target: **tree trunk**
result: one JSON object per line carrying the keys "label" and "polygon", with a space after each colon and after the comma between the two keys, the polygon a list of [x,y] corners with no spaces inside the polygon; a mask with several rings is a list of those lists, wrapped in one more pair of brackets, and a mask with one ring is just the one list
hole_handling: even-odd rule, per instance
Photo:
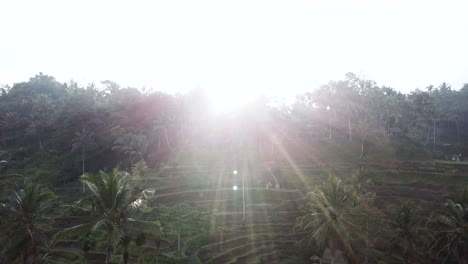
{"label": "tree trunk", "polygon": [[158,264],[159,256],[159,251],[161,243],[161,241],[159,238],[156,242],[156,264]]}
{"label": "tree trunk", "polygon": [[360,159],[362,160],[366,157],[367,153],[366,144],[366,140],[364,136],[361,140],[361,152]]}
{"label": "tree trunk", "polygon": [[180,253],[181,241],[181,235],[179,230],[178,235],[177,248],[177,252]]}
{"label": "tree trunk", "polygon": [[160,153],[161,147],[161,137],[162,136],[158,135],[158,153]]}
{"label": "tree trunk", "polygon": [[[85,171],[85,149],[83,144],[82,149],[82,175],[84,175]],[[82,183],[82,192],[85,192],[85,185],[86,184]]]}
{"label": "tree trunk", "polygon": [[27,251],[27,247],[24,248],[26,249],[24,249],[22,254],[23,260],[23,264],[27,264],[27,255],[28,257]]}
{"label": "tree trunk", "polygon": [[82,175],[84,175],[85,171],[85,149],[83,145],[82,150]]}
{"label": "tree trunk", "polygon": [[458,122],[456,119],[455,121],[456,133],[457,143],[458,145],[460,141],[459,138],[459,129]]}
{"label": "tree trunk", "polygon": [[426,137],[426,142],[423,144],[426,145],[428,144],[430,135],[431,129],[429,126],[428,129]]}
{"label": "tree trunk", "polygon": [[468,260],[463,256],[458,256],[457,260],[458,259],[457,263],[458,261],[458,264],[468,264]]}
{"label": "tree trunk", "polygon": [[111,258],[111,253],[112,249],[111,245],[108,245],[107,247],[106,262],[104,263],[109,264],[110,264]]}
{"label": "tree trunk", "polygon": [[348,127],[349,137],[349,141],[352,142],[352,134],[351,123],[350,114],[351,114],[349,110],[348,111]]}
{"label": "tree trunk", "polygon": [[126,246],[123,253],[123,263],[126,264],[128,263],[128,256],[129,258],[128,250],[127,246]]}
{"label": "tree trunk", "polygon": [[172,151],[172,148],[168,137],[167,130],[168,129],[164,128],[164,132],[166,143],[170,151]]}
{"label": "tree trunk", "polygon": [[335,249],[334,242],[332,241],[331,240],[330,246],[331,264],[334,264],[335,262],[335,252],[336,254]]}
{"label": "tree trunk", "polygon": [[32,263],[36,263],[36,254],[37,248],[36,243],[33,239],[32,252]]}
{"label": "tree trunk", "polygon": [[41,153],[41,155],[44,155],[44,150],[42,140],[40,137],[39,141],[39,145]]}
{"label": "tree trunk", "polygon": [[433,146],[435,146],[436,142],[436,126],[435,119],[433,119]]}
{"label": "tree trunk", "polygon": [[387,133],[389,129],[389,113],[388,106],[386,106],[386,115],[387,113],[386,120],[385,129],[384,134],[386,138],[387,134]]}
{"label": "tree trunk", "polygon": [[5,129],[2,129],[2,138],[1,143],[2,141],[2,145],[5,149],[6,146],[5,141]]}

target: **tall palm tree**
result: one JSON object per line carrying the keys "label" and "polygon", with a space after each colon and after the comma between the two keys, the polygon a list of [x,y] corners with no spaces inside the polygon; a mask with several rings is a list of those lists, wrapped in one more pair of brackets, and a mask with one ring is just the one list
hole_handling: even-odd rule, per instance
{"label": "tall palm tree", "polygon": [[309,243],[315,243],[319,250],[323,252],[327,247],[331,249],[332,253],[332,263],[334,262],[335,250],[342,249],[353,262],[357,259],[354,242],[356,240],[358,232],[363,230],[354,221],[356,214],[359,214],[353,196],[346,187],[344,187],[339,179],[330,176],[328,180],[324,181],[322,185],[316,187],[314,191],[308,194],[309,201],[308,208],[304,208],[306,215],[298,218],[296,222],[296,228],[301,230],[307,232],[307,239]]}
{"label": "tall palm tree", "polygon": [[[76,132],[74,137],[73,140],[72,149],[81,148],[82,160],[82,175],[86,174],[85,173],[85,152],[86,146],[91,144],[91,139],[93,135],[93,133],[88,131],[84,128],[83,127],[81,132]],[[83,185],[83,192],[84,190],[84,183]]]}
{"label": "tall palm tree", "polygon": [[[154,190],[147,189],[137,194],[133,193],[130,184],[128,173],[121,171],[117,168],[108,173],[100,170],[99,174],[86,174],[81,177],[82,182],[85,184],[91,193],[89,196],[77,202],[74,206],[83,211],[84,214],[89,216],[88,223],[83,224],[60,231],[52,238],[55,242],[68,237],[74,237],[86,234],[97,237],[99,233],[103,235],[107,248],[106,264],[110,263],[111,255],[114,248],[125,238],[132,234],[144,233],[151,236],[161,236],[162,232],[159,222],[136,220],[134,217],[145,208],[146,202],[148,197],[154,194]],[[128,254],[123,254],[123,262],[127,264],[128,258]]]}
{"label": "tall palm tree", "polygon": [[417,250],[417,241],[423,236],[421,225],[421,211],[419,207],[412,202],[406,201],[395,210],[391,219],[387,221],[389,225],[389,230],[390,238],[387,245],[391,248],[399,245],[403,245],[403,250],[404,264],[409,263],[410,258],[414,256]]}
{"label": "tall palm tree", "polygon": [[444,210],[441,211],[436,214],[429,220],[428,225],[434,232],[434,243],[432,247],[433,252],[437,260],[442,260],[444,263],[451,260],[456,260],[459,264],[464,264],[468,263],[468,186],[459,194],[447,198]]}
{"label": "tall palm tree", "polygon": [[60,249],[54,248],[44,247],[40,249],[44,252],[35,260],[37,261],[33,264],[81,264],[83,259],[81,254],[71,249],[67,250],[62,248]]}
{"label": "tall palm tree", "polygon": [[4,261],[19,263],[34,263],[38,254],[38,247],[46,243],[46,237],[43,233],[50,223],[44,216],[44,209],[48,202],[56,198],[54,194],[41,188],[41,186],[36,184],[28,184],[25,188],[14,193],[14,200],[8,205],[4,204],[0,204],[0,241],[2,241],[2,249],[0,249],[0,255],[4,257]]}

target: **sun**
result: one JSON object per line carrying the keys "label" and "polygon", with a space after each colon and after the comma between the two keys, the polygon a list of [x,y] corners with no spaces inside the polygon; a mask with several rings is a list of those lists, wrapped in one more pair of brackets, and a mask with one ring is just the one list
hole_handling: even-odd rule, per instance
{"label": "sun", "polygon": [[231,91],[229,92],[217,91],[212,92],[208,92],[208,96],[210,105],[210,107],[215,115],[231,114],[238,111],[252,99],[251,96]]}

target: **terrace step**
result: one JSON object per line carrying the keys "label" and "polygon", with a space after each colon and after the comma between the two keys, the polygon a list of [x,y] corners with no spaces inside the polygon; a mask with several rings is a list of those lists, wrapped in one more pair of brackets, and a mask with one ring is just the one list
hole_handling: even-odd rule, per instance
{"label": "terrace step", "polygon": [[255,261],[251,263],[259,264],[257,263],[276,263],[273,261],[279,259],[278,256],[278,255],[282,252],[278,250],[274,250],[272,251],[257,255]]}
{"label": "terrace step", "polygon": [[223,237],[223,240],[220,240],[214,243],[204,245],[195,252],[195,256],[199,259],[207,260],[223,253],[250,243],[251,244],[266,242],[274,243],[284,241],[296,241],[302,238],[303,234],[287,233],[289,234],[281,234],[270,232],[266,233],[248,233],[248,235],[243,235],[231,237]]}
{"label": "terrace step", "polygon": [[[196,202],[194,201],[219,200],[232,199],[237,200],[242,199],[242,191],[234,191],[231,189],[204,189],[202,190],[192,190],[173,193],[155,195],[150,201],[150,205],[154,205],[159,203],[163,203],[167,204],[188,201]],[[296,200],[302,198],[301,193],[295,189],[277,189],[255,188],[247,188],[245,195],[245,200],[249,203],[258,203],[275,202],[279,203],[284,200]]]}
{"label": "terrace step", "polygon": [[[245,220],[246,225],[252,224],[267,223],[289,223],[294,222],[297,218],[303,214],[303,212],[297,211],[274,211],[270,212],[260,211],[246,211]],[[225,226],[228,225],[240,225],[243,223],[242,218],[242,212],[224,212],[215,214],[216,224]]]}
{"label": "terrace step", "polygon": [[231,261],[236,255],[241,254],[247,250],[254,250],[258,248],[264,248],[262,247],[281,245],[293,243],[296,241],[282,241],[268,240],[264,240],[262,241],[261,241],[245,244],[241,246],[227,250],[226,250],[222,253],[218,254],[205,262],[203,263],[225,263]]}
{"label": "terrace step", "polygon": [[267,246],[256,248],[255,248],[247,252],[242,255],[236,257],[227,263],[228,264],[240,264],[251,263],[255,263],[258,255],[268,253],[275,250],[278,247],[274,245],[269,245],[271,246]]}

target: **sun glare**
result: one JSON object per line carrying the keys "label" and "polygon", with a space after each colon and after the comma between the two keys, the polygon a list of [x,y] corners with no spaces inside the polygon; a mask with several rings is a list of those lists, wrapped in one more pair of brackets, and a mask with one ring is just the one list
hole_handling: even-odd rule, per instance
{"label": "sun glare", "polygon": [[251,95],[245,95],[239,92],[233,91],[223,91],[219,90],[217,91],[209,91],[208,95],[211,106],[212,111],[217,115],[228,114],[234,113],[239,110],[250,101],[252,100],[253,96]]}

